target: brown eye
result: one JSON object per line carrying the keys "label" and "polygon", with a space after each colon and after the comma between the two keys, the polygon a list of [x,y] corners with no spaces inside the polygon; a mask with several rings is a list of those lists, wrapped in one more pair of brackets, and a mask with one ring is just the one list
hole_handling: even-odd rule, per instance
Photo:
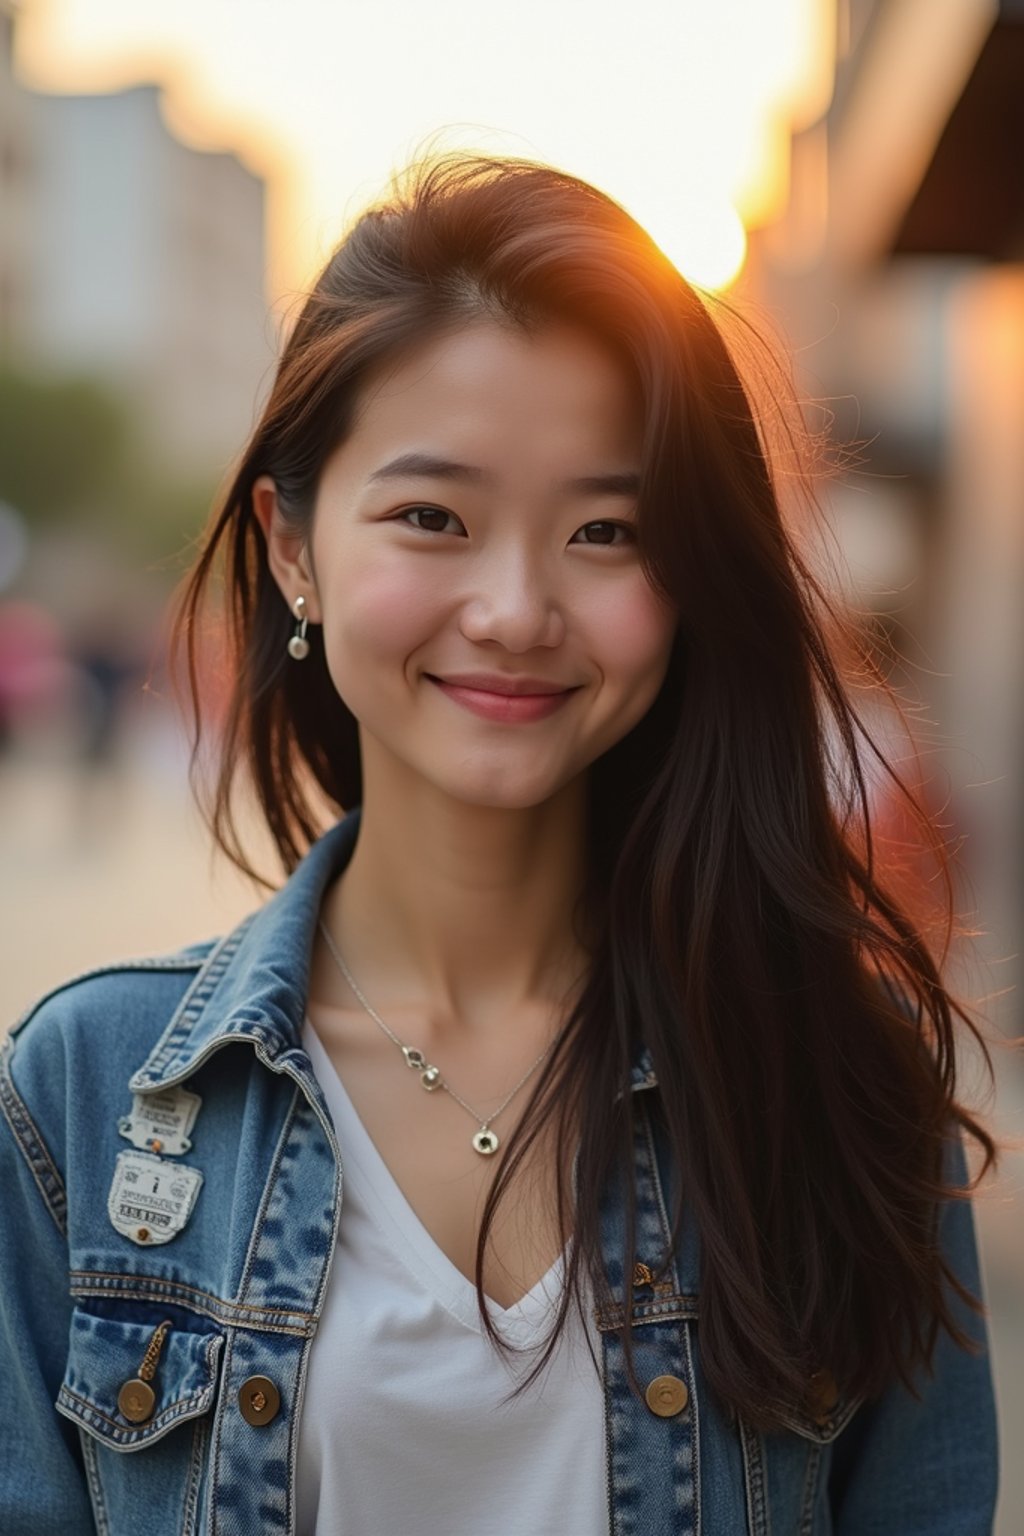
{"label": "brown eye", "polygon": [[[581,531],[586,532],[597,529],[599,536],[595,539],[588,539],[587,542],[606,545],[612,545],[616,542],[628,542],[635,537],[633,529],[628,525],[620,522],[602,521],[595,521],[585,525]],[[615,535],[619,530],[628,536],[625,540],[615,541]]]}
{"label": "brown eye", "polygon": [[[402,511],[398,516],[402,520],[413,516],[440,519],[443,525],[444,520],[455,515],[440,509],[428,506],[416,506]],[[425,532],[440,532],[445,531],[443,526],[418,523],[409,525]]]}

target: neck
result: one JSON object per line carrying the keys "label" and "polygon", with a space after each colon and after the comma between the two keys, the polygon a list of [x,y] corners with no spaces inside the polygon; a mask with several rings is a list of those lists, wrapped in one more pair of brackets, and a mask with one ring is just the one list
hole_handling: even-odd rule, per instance
{"label": "neck", "polygon": [[[367,774],[357,843],[347,868],[327,893],[321,916],[361,990],[384,1019],[414,1012],[426,1019],[434,1038],[503,1032],[510,1019],[561,1007],[586,971],[586,956],[572,928],[572,912],[585,880],[585,783],[581,775],[542,805],[511,809],[472,805],[454,800],[421,781],[398,783],[402,775]],[[334,962],[319,974],[333,975],[325,1001],[358,1007]]]}

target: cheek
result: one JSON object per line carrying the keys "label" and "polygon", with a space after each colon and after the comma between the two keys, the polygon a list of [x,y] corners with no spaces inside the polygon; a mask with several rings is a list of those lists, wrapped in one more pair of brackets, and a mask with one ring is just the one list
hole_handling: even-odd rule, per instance
{"label": "cheek", "polygon": [[355,660],[372,665],[374,657],[390,658],[407,654],[429,634],[441,611],[444,594],[424,580],[422,572],[414,574],[398,564],[351,571],[331,603],[340,647]]}
{"label": "cheek", "polygon": [[607,596],[595,618],[594,631],[597,653],[606,676],[627,681],[632,677],[639,681],[650,675],[662,676],[667,664],[676,625],[676,617],[672,609],[657,595],[640,573],[635,582],[623,584],[622,589]]}

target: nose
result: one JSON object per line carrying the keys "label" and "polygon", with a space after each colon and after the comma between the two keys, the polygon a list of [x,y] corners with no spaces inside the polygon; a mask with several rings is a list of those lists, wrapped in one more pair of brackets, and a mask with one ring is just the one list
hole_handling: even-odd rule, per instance
{"label": "nose", "polygon": [[466,639],[476,643],[495,641],[511,652],[525,652],[537,647],[554,647],[561,643],[565,632],[565,622],[561,604],[549,578],[535,561],[505,551],[477,569],[472,589],[465,597],[461,608],[460,627]]}

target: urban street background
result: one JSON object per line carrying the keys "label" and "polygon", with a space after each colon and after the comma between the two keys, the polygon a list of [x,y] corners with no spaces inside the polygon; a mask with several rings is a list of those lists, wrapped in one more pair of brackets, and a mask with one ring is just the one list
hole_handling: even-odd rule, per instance
{"label": "urban street background", "polygon": [[[628,16],[605,0],[522,1],[512,19],[464,0],[382,0],[373,7],[190,0],[165,8],[117,0],[0,0],[0,932],[0,1033],[49,988],[82,970],[221,934],[264,897],[213,850],[186,783],[187,747],[166,670],[167,604],[258,410],[300,292],[349,220],[430,135],[444,133],[444,146],[505,150],[554,163],[598,183],[635,213],[686,275],[748,317],[793,358],[794,397],[842,472],[820,485],[821,522],[805,521],[809,550],[862,627],[906,705],[911,731],[868,699],[864,709],[937,819],[955,857],[960,938],[946,962],[950,981],[1005,1041],[1024,1035],[1020,945],[1024,888],[1024,0],[636,0]],[[1019,1536],[1024,1520],[1024,1153],[1011,1149],[976,1201],[1000,1410],[1003,1467],[998,1536]],[[996,1050],[997,1091],[987,1110],[999,1135],[1024,1140],[1024,1061],[1011,1049]],[[900,809],[881,780],[871,783],[879,826],[900,837]],[[281,874],[253,817],[249,844],[271,881]],[[983,1103],[975,1056],[965,1052],[964,1073]]]}

